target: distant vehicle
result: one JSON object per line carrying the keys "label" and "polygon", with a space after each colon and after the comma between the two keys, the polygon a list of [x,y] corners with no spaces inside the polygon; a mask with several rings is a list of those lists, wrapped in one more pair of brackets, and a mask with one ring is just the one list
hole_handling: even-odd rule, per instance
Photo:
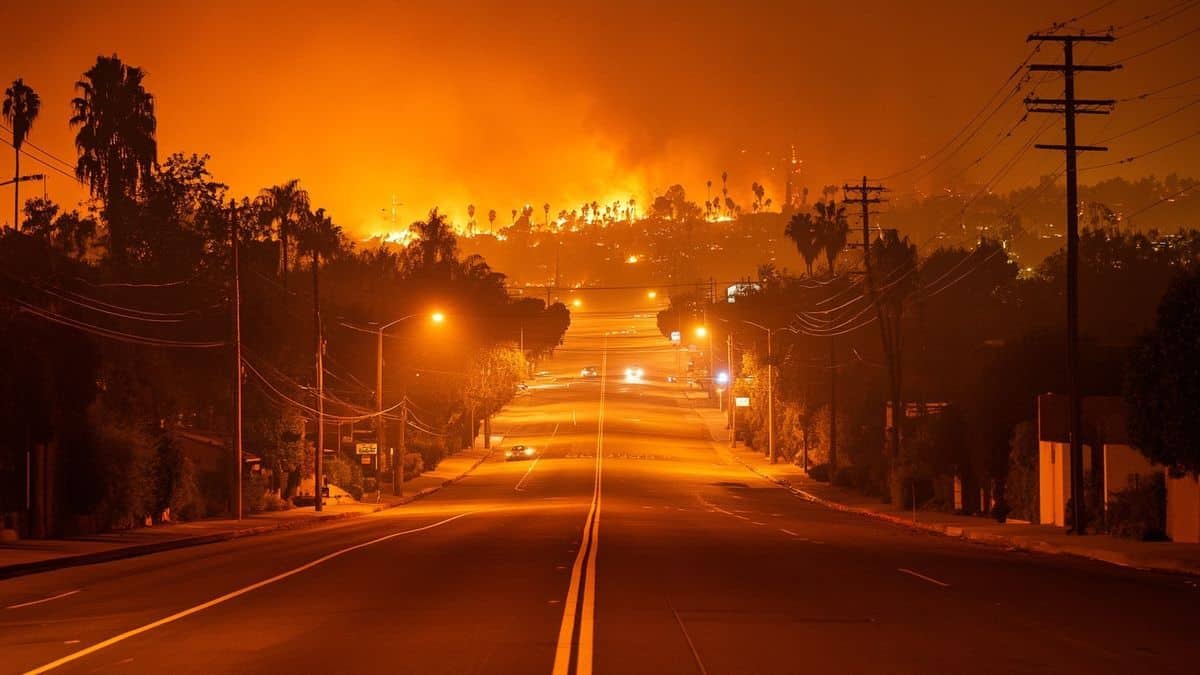
{"label": "distant vehicle", "polygon": [[580,377],[590,378],[599,377],[599,371],[597,366],[587,366],[580,370]]}
{"label": "distant vehicle", "polygon": [[536,450],[534,447],[517,444],[505,451],[506,461],[516,461],[530,459],[536,456]]}
{"label": "distant vehicle", "polygon": [[516,384],[516,390],[519,392],[528,392],[530,388],[528,384],[522,382]]}
{"label": "distant vehicle", "polygon": [[676,376],[672,375],[668,375],[666,379],[667,383],[675,383],[678,381],[677,380]]}
{"label": "distant vehicle", "polygon": [[644,375],[644,370],[638,366],[630,366],[625,369],[625,382],[642,382]]}

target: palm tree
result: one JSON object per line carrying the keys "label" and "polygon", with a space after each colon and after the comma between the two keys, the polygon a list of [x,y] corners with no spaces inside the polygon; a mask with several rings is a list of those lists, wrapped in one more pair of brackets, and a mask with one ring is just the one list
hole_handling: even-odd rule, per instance
{"label": "palm tree", "polygon": [[437,208],[433,208],[426,221],[416,221],[410,225],[410,231],[415,237],[404,252],[406,269],[410,271],[430,270],[457,259],[458,247],[456,238],[444,214],[439,213]]}
{"label": "palm tree", "polygon": [[265,225],[277,227],[280,244],[280,261],[279,272],[285,283],[288,267],[289,238],[293,230],[302,226],[302,221],[307,216],[310,206],[309,194],[300,187],[298,179],[293,179],[281,184],[263,189],[258,199],[260,213]]}
{"label": "palm tree", "polygon": [[79,155],[76,168],[77,177],[87,182],[93,196],[99,195],[104,201],[104,213],[109,235],[109,253],[118,265],[123,264],[126,256],[127,233],[126,208],[134,199],[139,185],[148,178],[157,156],[156,121],[153,96],[143,87],[144,70],[126,65],[114,54],[110,57],[100,57],[75,85],[78,95],[72,102],[71,126],[78,128],[74,142]]}
{"label": "palm tree", "polygon": [[545,225],[548,230],[549,228],[549,217],[550,205],[548,202],[543,204],[543,208],[545,216]]}
{"label": "palm tree", "polygon": [[21,147],[40,111],[40,98],[35,91],[18,78],[6,89],[2,109],[3,117],[11,129],[15,154],[14,193],[14,216],[12,226],[19,229],[19,196]]}
{"label": "palm tree", "polygon": [[849,228],[844,206],[840,206],[832,201],[816,203],[815,208],[818,215],[817,220],[819,235],[820,246],[824,250],[828,266],[829,275],[833,277],[835,260],[846,247]]}
{"label": "palm tree", "polygon": [[785,236],[793,241],[806,264],[808,275],[812,276],[813,263],[822,250],[817,221],[813,217],[811,213],[799,212],[792,216],[785,228]]}
{"label": "palm tree", "polygon": [[494,233],[494,223],[497,217],[497,211],[494,209],[490,209],[488,213],[489,227],[490,232]]}
{"label": "palm tree", "polygon": [[328,259],[341,250],[342,242],[342,228],[334,224],[323,208],[319,208],[315,211],[310,211],[306,208],[301,213],[297,221],[297,231],[296,235],[298,252],[308,254],[314,265],[318,265],[321,258]]}
{"label": "palm tree", "polygon": [[468,226],[469,232],[473,237],[475,230],[475,218],[476,208],[474,204],[469,204],[467,208],[469,220]]}

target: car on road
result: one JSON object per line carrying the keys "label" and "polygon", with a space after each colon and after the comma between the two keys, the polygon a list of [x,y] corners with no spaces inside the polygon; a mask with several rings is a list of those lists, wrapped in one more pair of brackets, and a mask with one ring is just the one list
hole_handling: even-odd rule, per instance
{"label": "car on road", "polygon": [[587,366],[580,370],[580,376],[586,378],[594,378],[599,376],[599,370],[597,366]]}
{"label": "car on road", "polygon": [[635,366],[630,366],[625,369],[625,382],[642,382],[644,375],[644,370],[639,366],[633,365]]}
{"label": "car on road", "polygon": [[512,446],[505,451],[505,455],[506,461],[516,461],[535,458],[538,453],[534,447],[519,444]]}

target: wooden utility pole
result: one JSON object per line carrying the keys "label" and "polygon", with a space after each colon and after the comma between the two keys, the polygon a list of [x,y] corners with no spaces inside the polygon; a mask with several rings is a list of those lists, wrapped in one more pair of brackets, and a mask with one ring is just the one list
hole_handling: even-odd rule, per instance
{"label": "wooden utility pole", "polygon": [[1026,98],[1025,103],[1030,113],[1062,114],[1065,119],[1065,144],[1036,144],[1035,148],[1062,151],[1066,154],[1067,250],[1067,378],[1068,382],[1071,491],[1073,526],[1070,532],[1083,535],[1086,529],[1084,503],[1081,403],[1078,357],[1078,222],[1077,152],[1106,151],[1106,147],[1079,145],[1076,140],[1076,114],[1108,115],[1116,101],[1112,99],[1076,99],[1074,77],[1077,72],[1109,72],[1120,67],[1116,65],[1081,65],[1074,62],[1074,47],[1077,42],[1108,43],[1116,40],[1111,34],[1097,35],[1068,35],[1034,34],[1028,37],[1028,42],[1061,42],[1064,50],[1063,64],[1030,64],[1030,71],[1063,73],[1064,93],[1061,99]]}
{"label": "wooden utility pole", "polygon": [[729,393],[728,404],[729,408],[728,419],[728,425],[730,432],[730,447],[736,447],[736,403],[735,388],[736,378],[734,373],[733,360],[733,342],[732,338],[733,334],[732,327],[727,330],[727,359],[729,374]]}
{"label": "wooden utility pole", "polygon": [[239,216],[232,200],[229,209],[231,245],[231,260],[233,276],[232,301],[233,360],[234,372],[233,426],[234,476],[235,519],[240,520],[244,518],[244,507],[242,474],[244,465],[243,430],[243,377],[241,348],[240,239]]}
{"label": "wooden utility pole", "polygon": [[[887,330],[882,318],[882,310],[875,298],[875,286],[872,274],[870,252],[870,224],[871,206],[885,201],[879,195],[887,190],[883,185],[870,185],[867,177],[863,176],[861,184],[853,185],[843,184],[843,203],[857,203],[861,209],[861,223],[864,275],[864,286],[867,297],[875,308],[883,336],[885,357],[889,360],[889,372],[899,364],[894,364],[888,344]],[[829,361],[830,379],[830,483],[834,481],[837,469],[836,384],[837,374],[835,337],[831,336]],[[898,422],[893,415],[893,423],[890,433],[890,442],[893,454],[899,447],[899,435]]]}
{"label": "wooden utility pole", "polygon": [[319,252],[314,248],[312,255],[313,294],[314,320],[315,386],[317,417],[317,427],[314,464],[314,509],[319,512],[323,510],[323,493],[324,412],[323,353],[324,349],[319,300]]}

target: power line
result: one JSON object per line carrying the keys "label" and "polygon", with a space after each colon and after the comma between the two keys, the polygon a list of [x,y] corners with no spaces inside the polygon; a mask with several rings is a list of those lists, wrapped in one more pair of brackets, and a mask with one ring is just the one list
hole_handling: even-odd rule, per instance
{"label": "power line", "polygon": [[1200,135],[1200,129],[1187,135],[1169,142],[1150,150],[1115,161],[1099,164],[1081,168],[1080,171],[1087,171],[1119,165],[1131,163],[1137,160],[1156,153],[1170,148],[1185,142]]}
{"label": "power line", "polygon": [[1104,143],[1126,136],[1142,129],[1146,128],[1175,115],[1187,109],[1200,103],[1200,97],[1197,98],[1179,107],[1137,126],[1111,136],[1102,139],[1097,142]]}
{"label": "power line", "polygon": [[1149,210],[1163,203],[1171,201],[1178,197],[1199,187],[1200,183],[1195,183],[1176,192],[1172,193],[1144,206],[1129,214],[1124,216],[1124,219],[1128,220]]}
{"label": "power line", "polygon": [[1143,50],[1117,60],[1113,62],[1113,65],[1123,65],[1142,56],[1149,54],[1173,44],[1195,33],[1200,32],[1200,26],[1197,26],[1175,37]]}

